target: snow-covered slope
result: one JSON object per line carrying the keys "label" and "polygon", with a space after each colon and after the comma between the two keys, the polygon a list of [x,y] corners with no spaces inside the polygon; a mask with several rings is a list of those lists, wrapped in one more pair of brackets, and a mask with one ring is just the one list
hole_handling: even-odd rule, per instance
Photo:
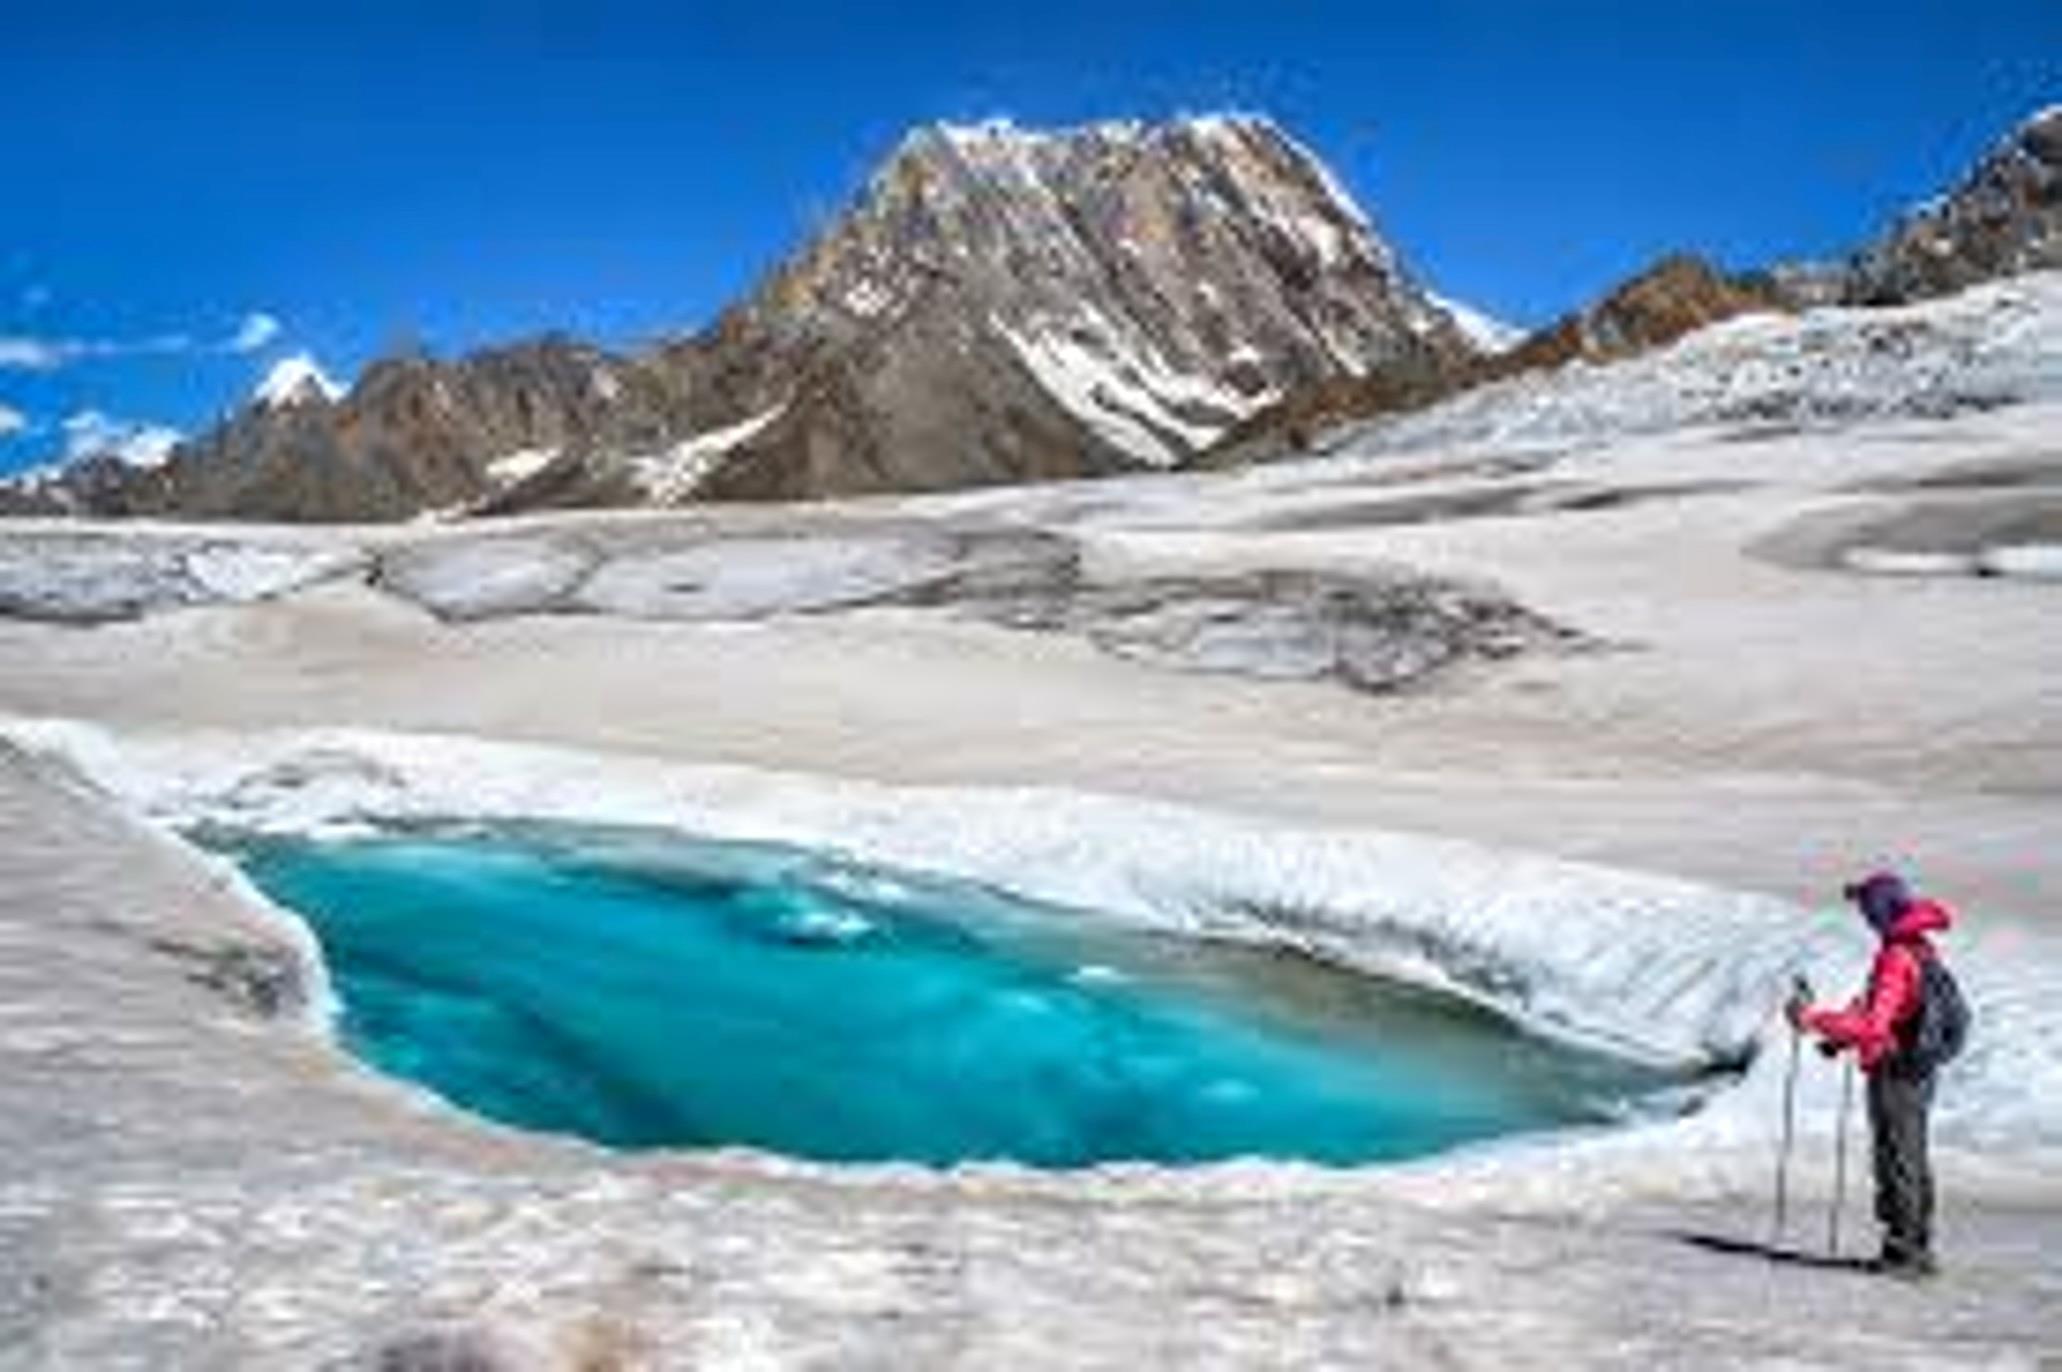
{"label": "snow-covered slope", "polygon": [[739,446],[779,418],[783,407],[779,406],[737,422],[694,434],[656,454],[631,459],[632,480],[658,504],[672,504],[691,495],[699,483]]}
{"label": "snow-covered slope", "polygon": [[1489,355],[1505,352],[1516,345],[1526,337],[1527,330],[1497,318],[1463,302],[1432,292],[1430,300],[1448,315],[1462,334],[1477,351]]}
{"label": "snow-covered slope", "polygon": [[1443,447],[1560,447],[1703,426],[1832,426],[1872,417],[1931,417],[2025,401],[2062,399],[2062,271],[1992,282],[1945,298],[1894,308],[1825,307],[1797,315],[1751,314],[1701,330],[1660,351],[1609,365],[1574,362],[1556,371],[1526,374],[1474,389],[1423,411],[1369,424],[1332,447],[1359,455]]}

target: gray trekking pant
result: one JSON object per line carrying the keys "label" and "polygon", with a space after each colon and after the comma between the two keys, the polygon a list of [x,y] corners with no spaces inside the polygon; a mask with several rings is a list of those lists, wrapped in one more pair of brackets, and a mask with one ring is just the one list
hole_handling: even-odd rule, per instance
{"label": "gray trekking pant", "polygon": [[1935,1077],[1931,1071],[1914,1071],[1893,1060],[1867,1078],[1867,1105],[1872,1139],[1876,1215],[1884,1227],[1884,1256],[1890,1260],[1931,1253],[1934,1204],[1933,1180],[1928,1153],[1928,1127]]}

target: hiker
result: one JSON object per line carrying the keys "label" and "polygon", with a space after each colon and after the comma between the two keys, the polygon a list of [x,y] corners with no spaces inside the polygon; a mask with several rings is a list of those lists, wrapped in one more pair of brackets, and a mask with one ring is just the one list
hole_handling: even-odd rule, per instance
{"label": "hiker", "polygon": [[1867,1080],[1867,1108],[1873,1147],[1876,1215],[1885,1229],[1878,1270],[1897,1276],[1926,1277],[1937,1271],[1931,1243],[1935,1193],[1928,1155],[1928,1121],[1938,1065],[1959,1050],[1968,1013],[1927,935],[1948,929],[1953,915],[1939,902],[1917,898],[1900,876],[1880,871],[1843,890],[1881,939],[1865,990],[1846,1009],[1816,1008],[1799,996],[1786,1006],[1792,1027],[1818,1036],[1828,1056],[1852,1049]]}

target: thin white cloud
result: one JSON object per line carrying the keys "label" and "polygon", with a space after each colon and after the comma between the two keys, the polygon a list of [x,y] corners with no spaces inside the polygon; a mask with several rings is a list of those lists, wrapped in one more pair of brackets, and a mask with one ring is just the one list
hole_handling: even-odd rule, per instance
{"label": "thin white cloud", "polygon": [[[0,335],[0,370],[51,372],[83,361],[138,356],[174,356],[206,352],[239,355],[257,353],[281,339],[286,327],[277,315],[267,310],[247,310],[231,329],[219,334],[198,335],[185,331],[126,338],[99,338],[68,336],[42,330]],[[16,291],[22,318],[42,314],[55,298],[52,289],[42,281],[31,281]]]}
{"label": "thin white cloud", "polygon": [[132,465],[148,467],[162,464],[183,436],[179,431],[160,424],[115,418],[97,410],[88,409],[66,417],[61,426],[65,436],[65,460],[70,461],[97,455],[110,455]]}
{"label": "thin white cloud", "polygon": [[55,369],[68,359],[62,343],[32,337],[0,335],[0,369],[43,371]]}
{"label": "thin white cloud", "polygon": [[29,426],[27,417],[22,412],[4,404],[0,404],[0,441],[26,431]]}
{"label": "thin white cloud", "polygon": [[81,360],[136,355],[174,355],[194,351],[195,343],[190,334],[175,333],[130,340],[48,338],[22,335],[0,335],[0,369],[51,371]]}
{"label": "thin white cloud", "polygon": [[259,351],[280,336],[284,326],[277,317],[264,311],[253,311],[244,316],[235,333],[226,346],[229,351],[240,354]]}

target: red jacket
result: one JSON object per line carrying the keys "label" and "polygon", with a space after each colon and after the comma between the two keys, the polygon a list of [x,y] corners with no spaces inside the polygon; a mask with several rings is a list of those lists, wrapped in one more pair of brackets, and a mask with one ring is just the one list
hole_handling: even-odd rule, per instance
{"label": "red jacket", "polygon": [[1952,913],[1940,903],[1921,899],[1912,904],[1884,934],[1873,963],[1866,990],[1843,1010],[1808,1008],[1802,1016],[1804,1026],[1835,1045],[1855,1047],[1863,1070],[1873,1072],[1897,1046],[1897,1028],[1918,1008],[1921,991],[1921,957],[1934,951],[1925,935],[1950,928]]}

